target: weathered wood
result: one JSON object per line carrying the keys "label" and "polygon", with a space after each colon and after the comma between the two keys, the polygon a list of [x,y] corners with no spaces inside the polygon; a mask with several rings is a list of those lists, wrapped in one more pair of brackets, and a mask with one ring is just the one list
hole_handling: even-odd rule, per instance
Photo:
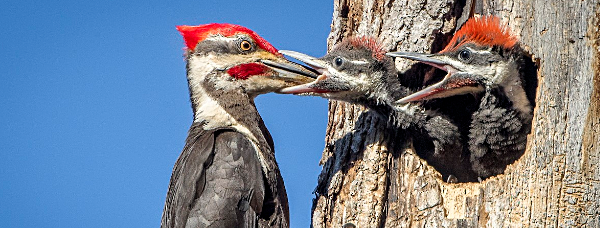
{"label": "weathered wood", "polygon": [[[325,148],[321,162],[323,170],[319,178],[313,212],[313,227],[340,227],[348,221],[362,227],[600,227],[600,92],[600,0],[550,0],[473,0],[475,13],[499,15],[519,38],[538,64],[538,89],[532,131],[525,154],[502,174],[478,183],[449,184],[441,180],[441,175],[413,152],[408,145],[397,145],[391,150],[390,140],[383,131],[383,122],[363,108],[342,102],[331,101]],[[330,47],[348,36],[377,35],[388,50],[429,52],[439,51],[454,31],[457,18],[462,15],[465,1],[443,0],[359,0],[355,1],[335,0],[332,31],[327,41]],[[396,66],[402,72],[406,71],[414,62],[397,59]]]}

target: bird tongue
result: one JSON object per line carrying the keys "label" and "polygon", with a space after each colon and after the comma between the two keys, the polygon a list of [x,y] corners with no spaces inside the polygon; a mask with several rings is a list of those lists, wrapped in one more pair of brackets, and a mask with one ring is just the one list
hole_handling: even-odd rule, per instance
{"label": "bird tongue", "polygon": [[310,93],[308,92],[320,93],[324,93],[333,92],[328,90],[318,88],[316,85],[319,82],[327,79],[327,76],[323,75],[319,75],[316,80],[312,82],[300,85],[285,88],[279,91],[280,93],[291,94]]}
{"label": "bird tongue", "polygon": [[421,61],[421,62],[434,67],[442,70],[446,72],[450,75],[457,72],[459,71],[451,65],[447,64],[443,64],[445,65],[429,62],[425,61]]}

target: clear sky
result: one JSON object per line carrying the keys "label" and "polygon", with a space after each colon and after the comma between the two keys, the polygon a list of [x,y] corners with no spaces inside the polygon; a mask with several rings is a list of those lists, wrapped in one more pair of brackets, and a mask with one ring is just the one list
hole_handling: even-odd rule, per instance
{"label": "clear sky", "polygon": [[[0,227],[158,227],[172,168],[183,146],[192,117],[185,76],[185,63],[182,56],[184,44],[174,26],[183,24],[194,25],[216,22],[225,22],[243,25],[255,31],[279,49],[292,49],[316,56],[324,56],[333,7],[332,1],[211,1],[201,0],[170,3],[162,1],[49,1],[5,0],[0,2]],[[321,169],[318,164],[323,147],[327,116],[327,101],[321,98],[268,94],[257,98],[257,106],[275,140],[277,158],[285,180],[290,203],[292,227],[308,227],[313,190]]]}

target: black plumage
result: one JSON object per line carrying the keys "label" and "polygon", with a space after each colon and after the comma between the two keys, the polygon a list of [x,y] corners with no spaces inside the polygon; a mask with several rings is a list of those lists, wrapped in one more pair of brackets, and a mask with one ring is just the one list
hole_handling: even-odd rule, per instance
{"label": "black plumage", "polygon": [[469,143],[470,159],[474,170],[476,170],[478,175],[483,178],[502,173],[508,164],[512,163],[521,156],[526,148],[527,138],[531,128],[531,116],[520,112],[513,107],[511,102],[502,90],[502,88],[487,88],[483,94],[479,106],[480,108],[472,113],[472,119],[469,130]]}
{"label": "black plumage", "polygon": [[[191,128],[182,153],[175,164],[164,209],[162,227],[288,227],[289,215],[286,192],[282,179],[276,166],[270,168],[275,179],[269,181],[265,176],[254,145],[246,136],[232,129],[223,128],[204,130],[203,123],[194,123]],[[272,152],[273,145],[270,136],[265,132],[268,137],[258,140],[265,142],[260,149],[267,153]],[[181,207],[176,205],[186,205]]]}

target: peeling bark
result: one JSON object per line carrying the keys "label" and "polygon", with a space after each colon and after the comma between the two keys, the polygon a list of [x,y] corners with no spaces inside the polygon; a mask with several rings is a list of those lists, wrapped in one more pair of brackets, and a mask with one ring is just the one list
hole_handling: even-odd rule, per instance
{"label": "peeling bark", "polygon": [[[385,122],[360,106],[334,101],[330,101],[326,143],[321,162],[323,170],[319,178],[313,209],[313,227],[340,227],[349,221],[360,227],[600,227],[600,0],[565,1],[525,0],[520,1],[498,0],[365,0],[359,1],[335,0],[331,35],[327,39],[330,48],[344,37],[366,35],[378,36],[387,50],[438,52],[453,34],[465,6],[482,15],[497,15],[509,26],[538,64],[538,86],[532,131],[525,154],[501,175],[489,178],[481,183],[448,184],[441,180],[441,175],[415,154],[409,142],[392,142],[392,138],[384,131]],[[415,70],[411,61],[396,59],[396,66],[400,71]]]}

